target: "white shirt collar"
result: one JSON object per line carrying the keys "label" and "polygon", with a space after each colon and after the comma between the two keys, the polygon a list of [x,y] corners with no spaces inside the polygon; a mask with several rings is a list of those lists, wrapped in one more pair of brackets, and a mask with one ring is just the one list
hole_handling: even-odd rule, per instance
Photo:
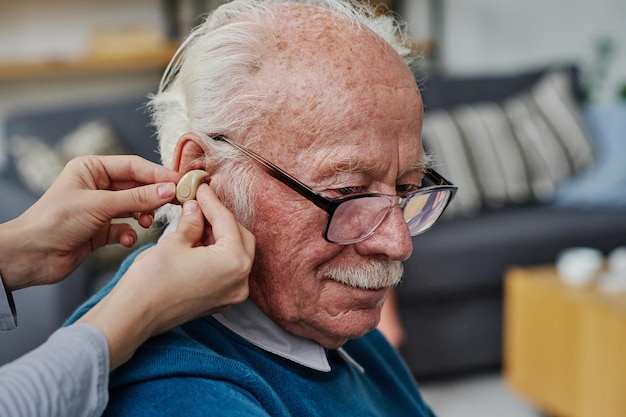
{"label": "white shirt collar", "polygon": [[245,302],[230,307],[222,313],[213,315],[217,321],[251,343],[269,352],[285,358],[297,363],[319,371],[327,372],[331,370],[326,354],[326,349],[312,340],[296,336],[288,332],[278,325],[263,313],[249,298]]}

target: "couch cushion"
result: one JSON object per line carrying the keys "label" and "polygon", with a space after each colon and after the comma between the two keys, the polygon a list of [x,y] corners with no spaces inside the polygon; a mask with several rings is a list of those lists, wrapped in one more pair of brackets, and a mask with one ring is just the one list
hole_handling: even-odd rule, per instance
{"label": "couch cushion", "polygon": [[[556,68],[540,75],[524,76],[520,78],[523,89],[499,101],[490,98],[490,89],[486,89],[483,101],[472,101],[470,95],[472,79],[465,79],[464,93],[454,105],[449,99],[443,107],[441,96],[434,94],[438,107],[431,107],[430,101],[434,92],[427,79],[424,89],[425,116],[423,132],[424,146],[434,153],[438,170],[459,186],[459,193],[449,208],[449,214],[476,214],[486,207],[494,208],[548,198],[553,195],[558,185],[593,164],[594,152],[591,139],[581,118],[575,92],[571,87],[576,74],[569,68]],[[483,78],[475,87],[486,86],[489,82]],[[462,82],[458,79],[450,83],[460,86]],[[444,80],[437,80],[441,85],[445,85]],[[533,84],[526,85],[532,78]],[[502,97],[493,93],[492,97]],[[502,79],[496,83],[502,85]]]}
{"label": "couch cushion", "polygon": [[526,208],[513,208],[486,213],[476,218],[459,217],[440,221],[429,231],[413,238],[414,248],[412,256],[405,262],[405,277],[398,292],[416,301],[420,299],[433,300],[452,297],[472,297],[478,293],[500,291],[505,270],[514,265],[534,265],[544,263],[553,263],[561,250],[574,246],[588,246],[597,248],[606,253],[618,246],[626,244],[626,211],[577,210],[538,206]]}
{"label": "couch cushion", "polygon": [[622,210],[626,209],[626,165],[623,160],[626,153],[626,102],[617,102],[613,103],[596,103],[587,105],[582,109],[587,124],[592,132],[597,150],[597,163],[590,169],[573,178],[558,189],[554,197],[554,204],[563,207],[590,208],[600,208]]}
{"label": "couch cushion", "polygon": [[[461,104],[468,104],[488,101],[495,102],[501,102],[512,96],[528,90],[551,69],[543,67],[508,75],[453,76],[442,74],[432,74],[424,75],[416,74],[416,78],[421,81],[420,89],[426,111],[431,111],[439,109],[448,109]],[[562,68],[572,74],[572,80],[571,89],[578,102],[582,97],[582,92],[578,83],[578,69],[572,65],[563,65],[557,67]]]}
{"label": "couch cushion", "polygon": [[21,182],[28,186],[30,190],[39,195],[44,193],[52,184],[61,172],[66,163],[79,156],[88,155],[116,155],[129,153],[123,144],[123,140],[119,138],[111,124],[105,120],[93,119],[83,123],[67,135],[62,138],[54,145],[49,145],[37,137],[12,136],[9,142],[10,156]]}
{"label": "couch cushion", "polygon": [[[146,97],[132,97],[99,103],[84,104],[82,103],[69,106],[18,112],[7,115],[5,123],[5,137],[10,138],[14,137],[35,138],[41,143],[53,148],[57,143],[68,136],[86,123],[97,121],[101,123],[106,123],[120,142],[121,147],[131,153],[136,154],[155,162],[159,162],[158,144],[154,135],[154,131],[150,125],[150,118],[145,109]],[[16,181],[20,180],[15,160],[10,157],[7,166],[2,174],[6,178]]]}
{"label": "couch cushion", "polygon": [[26,190],[17,183],[0,177],[0,191],[2,194],[2,198],[0,198],[0,223],[4,223],[17,217],[20,215],[33,204],[35,203],[37,198],[31,193]]}

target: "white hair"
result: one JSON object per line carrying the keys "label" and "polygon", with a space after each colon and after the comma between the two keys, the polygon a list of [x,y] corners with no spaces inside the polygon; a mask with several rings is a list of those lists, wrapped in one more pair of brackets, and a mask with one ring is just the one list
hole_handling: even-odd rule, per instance
{"label": "white hair", "polygon": [[[276,4],[289,3],[307,4],[331,11],[351,24],[356,31],[366,28],[392,46],[410,65],[415,58],[406,44],[402,28],[391,14],[377,14],[369,6],[350,0],[235,0],[221,6],[208,15],[204,23],[193,30],[174,57],[163,76],[159,92],[152,96],[149,104],[157,131],[162,164],[172,167],[174,149],[179,138],[186,132],[197,132],[205,134],[230,134],[249,145],[257,139],[246,134],[260,117],[262,110],[272,105],[262,90],[254,87],[254,76],[264,64],[265,57],[271,56],[269,46],[265,40],[273,38],[272,34],[277,22]],[[230,146],[210,140],[207,136],[207,144],[211,149],[208,162],[227,172],[232,181],[228,186],[229,191],[216,190],[220,197],[227,199],[241,222],[246,225],[251,218],[253,209],[249,201],[252,194],[254,181],[250,163],[241,163],[241,155]],[[176,212],[164,213],[170,219]]]}

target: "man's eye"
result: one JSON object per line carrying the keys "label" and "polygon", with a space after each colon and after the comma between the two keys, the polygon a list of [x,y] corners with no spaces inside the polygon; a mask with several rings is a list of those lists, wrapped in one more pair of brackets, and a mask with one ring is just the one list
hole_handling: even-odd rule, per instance
{"label": "man's eye", "polygon": [[398,194],[401,195],[405,195],[415,191],[422,187],[421,186],[413,184],[400,184],[395,186]]}
{"label": "man's eye", "polygon": [[343,187],[336,190],[340,195],[345,196],[350,195],[363,193],[364,189],[361,187]]}

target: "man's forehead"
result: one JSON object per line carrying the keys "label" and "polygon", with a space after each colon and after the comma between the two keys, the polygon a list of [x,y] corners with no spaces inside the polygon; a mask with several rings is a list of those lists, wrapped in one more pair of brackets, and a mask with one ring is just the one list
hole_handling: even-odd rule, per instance
{"label": "man's forehead", "polygon": [[[415,81],[406,64],[391,46],[366,28],[357,28],[343,16],[316,6],[301,4],[276,4],[281,16],[272,31],[274,38],[267,38],[272,55],[255,79],[270,99],[263,102],[263,117],[258,119],[259,136],[275,138],[261,146],[267,157],[293,169],[313,175],[312,171],[302,167],[317,167],[321,176],[344,172],[366,172],[372,175],[383,175],[392,167],[403,170],[419,169],[424,167],[423,153],[419,139],[421,115],[421,102]],[[382,145],[383,135],[405,137],[404,141]],[[381,146],[397,155],[380,159]],[[367,143],[376,145],[378,150],[369,151]],[[412,139],[406,138],[407,131],[411,131]]]}
{"label": "man's forehead", "polygon": [[[274,19],[275,23],[264,42],[271,52],[270,60],[274,61],[275,66],[287,71],[310,66],[319,66],[329,71],[341,73],[350,70],[354,59],[362,55],[364,60],[369,61],[364,55],[380,56],[392,53],[388,44],[380,38],[369,28],[364,25],[360,26],[338,12],[315,5],[298,3],[281,3],[272,5],[275,15]],[[269,65],[272,71],[277,70],[273,65]],[[348,55],[352,59],[345,59]]]}
{"label": "man's forehead", "polygon": [[275,47],[289,55],[291,48],[300,48],[302,43],[307,44],[314,43],[318,45],[327,45],[323,52],[332,52],[342,45],[332,44],[338,39],[357,34],[361,35],[370,29],[362,28],[355,30],[354,22],[349,22],[347,18],[334,11],[310,4],[295,3],[272,4],[276,18],[276,24],[273,30],[273,35],[278,42]]}
{"label": "man's forehead", "polygon": [[398,148],[392,148],[382,155],[365,144],[360,145],[340,146],[312,147],[302,151],[295,159],[298,165],[306,164],[311,168],[310,173],[311,179],[317,181],[340,174],[361,174],[373,178],[382,178],[389,175],[400,177],[415,170],[421,172],[428,168],[429,163],[421,149],[418,141],[403,152]]}

